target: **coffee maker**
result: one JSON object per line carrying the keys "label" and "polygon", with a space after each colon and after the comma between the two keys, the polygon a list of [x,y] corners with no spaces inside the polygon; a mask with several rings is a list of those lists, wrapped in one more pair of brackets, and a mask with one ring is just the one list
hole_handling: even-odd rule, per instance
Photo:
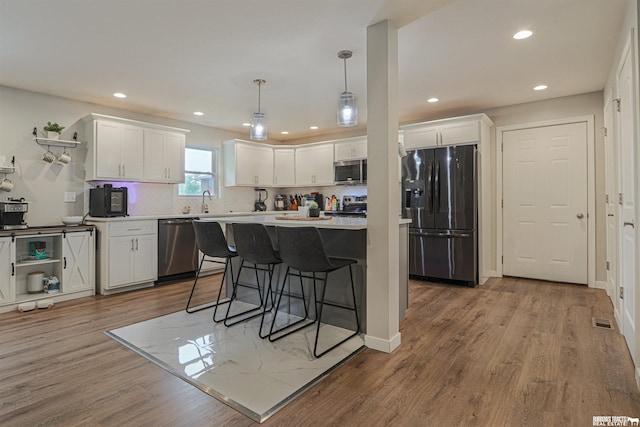
{"label": "coffee maker", "polygon": [[257,199],[255,200],[254,207],[254,211],[266,211],[267,209],[266,203],[265,203],[268,198],[268,192],[266,189],[262,188],[256,188],[255,190],[257,193]]}
{"label": "coffee maker", "polygon": [[27,225],[24,219],[24,215],[28,210],[28,203],[22,199],[9,199],[5,201],[0,201],[0,229],[5,230],[22,229],[26,229]]}

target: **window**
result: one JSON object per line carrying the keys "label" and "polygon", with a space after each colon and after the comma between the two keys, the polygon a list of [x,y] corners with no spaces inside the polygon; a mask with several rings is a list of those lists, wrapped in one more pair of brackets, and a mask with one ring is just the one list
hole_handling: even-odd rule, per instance
{"label": "window", "polygon": [[185,150],[185,182],[179,185],[179,196],[201,196],[205,190],[209,190],[212,196],[217,196],[218,174],[217,148],[203,148],[187,147]]}

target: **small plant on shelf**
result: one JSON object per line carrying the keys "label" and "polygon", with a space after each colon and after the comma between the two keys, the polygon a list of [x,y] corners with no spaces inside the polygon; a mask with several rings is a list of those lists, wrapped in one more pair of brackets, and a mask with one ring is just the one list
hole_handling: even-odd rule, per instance
{"label": "small plant on shelf", "polygon": [[315,202],[310,202],[308,206],[309,208],[309,216],[312,217],[319,217],[320,211],[318,204]]}
{"label": "small plant on shelf", "polygon": [[43,130],[47,133],[47,137],[50,139],[57,139],[62,132],[62,130],[65,128],[54,122],[55,123],[53,123],[49,121],[46,126],[44,126]]}

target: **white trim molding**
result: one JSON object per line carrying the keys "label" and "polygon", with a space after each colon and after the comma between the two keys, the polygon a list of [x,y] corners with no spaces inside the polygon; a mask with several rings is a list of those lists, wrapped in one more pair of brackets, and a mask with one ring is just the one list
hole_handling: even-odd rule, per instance
{"label": "white trim molding", "polygon": [[365,346],[371,349],[387,353],[392,353],[395,349],[399,347],[401,342],[401,335],[398,331],[390,340],[381,339],[381,338],[368,335],[365,335]]}

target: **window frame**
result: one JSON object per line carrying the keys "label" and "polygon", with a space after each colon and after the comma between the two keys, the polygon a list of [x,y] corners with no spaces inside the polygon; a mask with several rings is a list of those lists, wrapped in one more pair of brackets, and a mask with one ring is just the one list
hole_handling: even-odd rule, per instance
{"label": "window frame", "polygon": [[[186,180],[187,174],[194,174],[211,175],[213,182],[213,187],[211,197],[216,198],[220,198],[220,172],[219,174],[220,164],[219,154],[220,150],[219,147],[209,146],[193,145],[187,144],[185,147],[185,165],[183,181],[179,184],[177,189],[179,197],[201,197],[201,194],[181,194],[180,190],[181,186],[180,184],[185,184]],[[211,152],[211,158],[212,156],[211,167],[212,172],[198,171],[188,170],[186,166],[186,157],[187,159],[186,151],[187,149],[205,151]]]}

